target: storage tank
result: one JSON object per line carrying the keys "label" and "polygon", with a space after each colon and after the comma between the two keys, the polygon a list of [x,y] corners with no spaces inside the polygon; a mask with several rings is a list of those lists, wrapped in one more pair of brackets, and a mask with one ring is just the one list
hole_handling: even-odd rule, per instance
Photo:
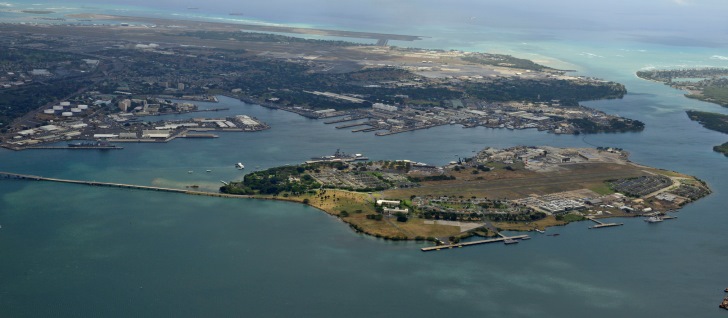
{"label": "storage tank", "polygon": [[70,106],[70,102],[61,102],[60,105],[63,106]]}
{"label": "storage tank", "polygon": [[52,109],[46,109],[45,111],[44,109],[44,114],[53,114],[56,112]]}
{"label": "storage tank", "polygon": [[70,109],[72,113],[80,113],[81,111],[81,109],[77,108],[72,108]]}
{"label": "storage tank", "polygon": [[55,110],[63,110],[63,106],[57,105],[55,107],[54,105],[52,109]]}
{"label": "storage tank", "polygon": [[73,113],[71,112],[62,112],[61,116],[62,115],[64,117],[69,117],[73,116]]}
{"label": "storage tank", "polygon": [[84,110],[88,109],[88,105],[79,105],[76,107],[82,110]]}

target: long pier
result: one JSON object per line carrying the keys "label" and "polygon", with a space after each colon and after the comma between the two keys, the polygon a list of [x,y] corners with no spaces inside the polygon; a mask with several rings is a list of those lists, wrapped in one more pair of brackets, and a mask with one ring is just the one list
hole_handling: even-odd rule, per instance
{"label": "long pier", "polygon": [[605,223],[597,220],[593,218],[588,217],[587,219],[588,219],[596,223],[596,225],[588,228],[591,229],[596,229],[600,228],[617,226],[621,226],[624,224],[622,223]]}
{"label": "long pier", "polygon": [[117,150],[124,149],[123,147],[117,146],[87,146],[89,147],[81,146],[77,147],[63,146],[37,146],[33,147],[29,147],[24,149],[42,149],[46,150],[50,149],[54,149],[59,150],[57,149],[76,150]]}
{"label": "long pier", "polygon": [[5,172],[0,172],[0,178],[28,180],[35,181],[46,181],[62,183],[86,185],[91,186],[96,186],[122,188],[142,190],[166,192],[193,195],[197,195],[218,197],[239,198],[248,198],[251,196],[236,195],[199,191],[151,186],[125,184],[119,183],[103,182],[80,180],[63,179],[59,178],[50,178],[46,177]]}
{"label": "long pier", "polygon": [[520,235],[516,236],[502,236],[498,238],[489,239],[460,243],[434,246],[421,248],[422,252],[436,251],[444,249],[448,249],[457,248],[476,245],[492,243],[501,242],[520,240],[529,236],[527,235]]}

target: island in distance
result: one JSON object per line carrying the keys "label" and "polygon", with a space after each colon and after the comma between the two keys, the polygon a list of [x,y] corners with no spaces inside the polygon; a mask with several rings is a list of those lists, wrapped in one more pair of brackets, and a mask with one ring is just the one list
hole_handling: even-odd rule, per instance
{"label": "island in distance", "polygon": [[462,159],[441,167],[405,160],[362,162],[355,156],[335,156],[318,158],[300,165],[279,167],[247,174],[242,181],[229,183],[219,189],[224,193],[250,196],[254,198],[286,200],[308,204],[340,218],[354,229],[373,236],[396,240],[428,240],[439,243],[452,242],[475,235],[494,236],[501,230],[543,231],[548,227],[589,219],[602,225],[598,218],[640,216],[653,223],[672,218],[667,213],[711,193],[709,187],[701,180],[675,172],[647,167],[630,162],[622,149],[604,148],[520,147],[501,149],[486,148],[473,157]]}

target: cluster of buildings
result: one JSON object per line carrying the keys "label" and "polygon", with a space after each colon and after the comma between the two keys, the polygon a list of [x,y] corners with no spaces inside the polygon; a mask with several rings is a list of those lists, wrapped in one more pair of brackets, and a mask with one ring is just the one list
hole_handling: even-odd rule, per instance
{"label": "cluster of buildings", "polygon": [[397,200],[387,200],[381,199],[376,201],[376,205],[382,207],[383,214],[387,216],[391,216],[399,214],[403,214],[406,215],[410,213],[409,208],[401,208],[401,201]]}
{"label": "cluster of buildings", "polygon": [[2,143],[3,147],[14,149],[20,149],[31,146],[47,143],[77,139],[82,136],[83,132],[89,125],[82,121],[67,121],[55,124],[43,125],[36,128],[29,128],[15,132],[11,138]]}
{"label": "cluster of buildings", "polygon": [[[297,106],[274,106],[311,118],[328,118],[337,117],[352,118],[348,121],[359,120],[359,126],[369,126],[368,131],[378,131],[377,135],[386,135],[444,125],[458,124],[467,127],[482,126],[492,128],[521,129],[534,129],[560,134],[572,134],[580,130],[569,119],[585,119],[597,126],[609,127],[610,120],[618,117],[608,115],[602,112],[582,107],[559,107],[558,102],[530,103],[515,102],[499,103],[486,103],[482,102],[456,99],[444,101],[443,106],[392,105],[381,103],[375,103],[369,108],[365,107],[352,110],[338,111],[334,109],[326,109],[320,110]],[[323,92],[313,92],[318,94],[337,99],[361,99],[345,95]],[[268,106],[275,105],[276,100],[270,98]],[[347,121],[341,128],[352,127],[345,124],[356,124]]]}

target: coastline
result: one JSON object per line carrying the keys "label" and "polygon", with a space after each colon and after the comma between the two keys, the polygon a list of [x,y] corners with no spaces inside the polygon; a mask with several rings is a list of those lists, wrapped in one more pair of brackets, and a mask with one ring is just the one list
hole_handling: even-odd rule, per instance
{"label": "coastline", "polygon": [[[627,217],[638,217],[642,215],[604,215],[597,217],[590,217],[560,220],[551,216],[541,220],[526,223],[518,222],[486,222],[475,227],[471,226],[468,230],[463,231],[452,225],[444,223],[432,229],[418,233],[410,232],[416,230],[422,230],[422,226],[438,224],[421,218],[411,218],[407,223],[398,223],[392,219],[386,217],[379,220],[373,220],[366,217],[377,212],[373,201],[380,197],[381,193],[376,196],[360,192],[337,189],[323,189],[310,194],[292,196],[288,195],[243,195],[160,187],[122,184],[116,183],[50,178],[28,175],[23,175],[6,172],[0,172],[0,177],[25,180],[58,182],[82,185],[123,188],[150,191],[158,191],[189,195],[206,196],[223,198],[240,199],[268,200],[303,204],[335,217],[347,225],[356,232],[387,240],[395,240],[429,241],[439,244],[444,244],[443,239],[449,237],[450,242],[456,242],[472,236],[493,237],[503,230],[524,232],[543,231],[553,227],[566,225],[578,221],[588,221]],[[645,167],[640,165],[634,166]]]}

